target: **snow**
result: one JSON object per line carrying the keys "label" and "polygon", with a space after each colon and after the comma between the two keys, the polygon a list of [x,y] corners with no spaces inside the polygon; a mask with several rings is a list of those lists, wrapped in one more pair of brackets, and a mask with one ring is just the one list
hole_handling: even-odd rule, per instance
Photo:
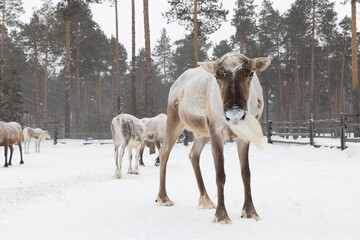
{"label": "snow", "polygon": [[[19,151],[15,149],[12,168],[0,168],[0,227],[1,239],[140,239],[302,239],[357,239],[360,234],[360,145],[352,144],[344,151],[326,148],[314,148],[307,145],[275,144],[267,144],[264,137],[264,150],[259,150],[254,147],[250,147],[250,157],[252,176],[252,190],[255,207],[262,220],[257,222],[251,219],[244,219],[240,217],[243,202],[243,188],[235,143],[226,143],[225,148],[225,165],[227,177],[225,188],[225,200],[228,213],[233,222],[230,226],[212,223],[215,210],[205,210],[197,207],[199,195],[194,175],[188,156],[191,146],[186,147],[181,144],[176,144],[170,156],[167,172],[167,189],[169,197],[176,203],[173,207],[161,207],[154,201],[157,195],[159,182],[159,168],[154,166],[155,155],[149,156],[146,148],[144,155],[145,167],[141,167],[139,175],[128,175],[124,173],[122,179],[114,179],[115,166],[113,158],[113,145],[93,140],[93,144],[84,145],[82,140],[62,140],[62,144],[53,146],[49,140],[42,144],[41,153],[34,153],[34,146],[30,146],[30,154],[24,155],[25,165],[19,165]],[[216,202],[216,188],[215,175],[210,145],[206,144],[201,159],[204,181],[211,199]],[[124,170],[129,164],[125,155],[123,165]],[[3,164],[3,150],[1,146],[0,155]]]}

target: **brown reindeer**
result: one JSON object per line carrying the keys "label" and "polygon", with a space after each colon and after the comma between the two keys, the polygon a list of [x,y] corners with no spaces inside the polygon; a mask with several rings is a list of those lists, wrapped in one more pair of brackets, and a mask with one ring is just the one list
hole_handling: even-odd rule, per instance
{"label": "brown reindeer", "polygon": [[231,52],[226,54],[217,61],[198,63],[201,67],[187,70],[175,81],[170,90],[168,100],[166,134],[163,146],[160,151],[160,188],[157,199],[160,205],[172,206],[174,204],[167,195],[165,183],[167,162],[170,152],[178,137],[185,128],[195,133],[195,141],[189,155],[196,177],[200,193],[199,205],[205,208],[215,208],[215,204],[210,199],[205,188],[199,164],[200,154],[206,142],[207,136],[210,138],[216,173],[217,193],[218,199],[214,222],[231,223],[224,204],[224,186],[226,177],[224,169],[224,141],[231,137],[236,138],[243,182],[245,195],[242,217],[260,219],[254,207],[251,195],[250,180],[250,173],[248,160],[249,140],[258,145],[262,143],[262,134],[260,126],[255,117],[259,118],[263,109],[263,99],[261,86],[255,72],[260,72],[266,69],[270,63],[269,58],[260,58],[250,59],[239,53]]}
{"label": "brown reindeer", "polygon": [[[4,167],[7,167],[12,165],[11,160],[12,160],[13,150],[13,144],[17,144],[19,148],[20,154],[21,159],[20,164],[24,164],[22,153],[22,131],[21,127],[18,123],[14,122],[5,123],[5,122],[0,121],[0,146],[4,146],[5,163]],[[10,154],[9,163],[7,162],[8,148],[8,146],[10,150]]]}

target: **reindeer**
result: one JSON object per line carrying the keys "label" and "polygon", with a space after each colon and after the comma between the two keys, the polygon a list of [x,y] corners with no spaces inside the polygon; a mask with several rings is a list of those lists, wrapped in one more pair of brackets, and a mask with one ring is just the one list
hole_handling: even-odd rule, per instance
{"label": "reindeer", "polygon": [[31,139],[35,139],[35,152],[40,152],[40,142],[45,140],[46,139],[51,139],[51,136],[47,130],[42,130],[41,128],[37,128],[25,127],[23,130],[24,142],[25,150],[25,154],[29,154],[29,147]]}
{"label": "reindeer", "polygon": [[[184,129],[192,130],[195,134],[195,141],[189,155],[195,174],[200,193],[199,206],[206,208],[216,208],[214,221],[221,223],[231,223],[224,204],[224,186],[226,177],[224,169],[224,141],[231,137],[236,139],[241,168],[242,179],[244,186],[245,199],[242,211],[242,217],[260,219],[254,207],[251,195],[248,155],[250,141],[260,147],[262,143],[262,132],[258,120],[263,110],[263,102],[262,89],[256,73],[265,70],[271,62],[268,58],[259,58],[251,59],[237,52],[231,52],[212,62],[199,62],[200,67],[185,71],[175,82],[170,89],[168,101],[167,114],[166,136],[160,152],[160,187],[157,199],[160,205],[170,206],[175,205],[167,195],[165,182],[166,178],[166,167],[170,152],[179,136]],[[217,206],[210,200],[204,185],[200,168],[200,155],[208,136],[210,140],[216,173],[217,195],[218,199]]]}
{"label": "reindeer", "polygon": [[[146,127],[146,136],[145,140],[149,142],[154,142],[158,150],[160,149],[160,143],[162,143],[165,137],[166,126],[166,122],[167,118],[166,114],[162,113],[152,118],[143,118],[141,119],[144,123]],[[143,159],[143,152],[145,147],[144,143],[140,151],[140,165],[144,166]],[[158,156],[155,161],[155,166],[159,166],[159,156]]]}
{"label": "reindeer", "polygon": [[[129,159],[129,163],[128,174],[138,174],[138,163],[140,156],[140,150],[145,140],[146,132],[146,128],[144,123],[139,119],[131,115],[127,114],[119,114],[118,116],[114,117],[111,124],[111,128],[113,140],[115,148],[114,151],[114,155],[116,166],[116,170],[115,175],[117,179],[122,177],[121,171],[122,161],[125,149],[129,150],[128,151]],[[132,149],[136,149],[135,164],[134,170],[133,172],[131,162],[132,160]],[[120,158],[118,150],[121,145]]]}
{"label": "reindeer", "polygon": [[[20,164],[24,164],[22,153],[22,131],[21,127],[18,123],[14,122],[8,122],[8,123],[0,121],[0,146],[4,146],[5,163],[3,167],[7,167],[12,165],[11,160],[12,162],[13,148],[13,144],[17,144],[19,148],[20,154],[21,159]],[[10,150],[10,154],[9,163],[7,162],[8,150],[8,146]]]}

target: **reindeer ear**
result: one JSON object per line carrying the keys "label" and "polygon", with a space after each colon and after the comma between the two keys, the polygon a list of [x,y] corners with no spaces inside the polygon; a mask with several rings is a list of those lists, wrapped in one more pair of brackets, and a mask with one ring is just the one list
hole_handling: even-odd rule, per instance
{"label": "reindeer ear", "polygon": [[215,74],[217,69],[216,68],[216,61],[213,61],[209,62],[198,62],[197,64],[203,68],[207,71],[212,74]]}
{"label": "reindeer ear", "polygon": [[262,58],[256,58],[251,60],[251,65],[254,71],[259,72],[261,72],[268,68],[269,64],[270,66],[271,61],[270,59],[265,57],[260,57]]}

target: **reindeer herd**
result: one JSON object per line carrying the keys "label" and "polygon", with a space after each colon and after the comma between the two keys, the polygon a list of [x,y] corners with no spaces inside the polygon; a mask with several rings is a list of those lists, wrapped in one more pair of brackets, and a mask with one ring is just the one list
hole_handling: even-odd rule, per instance
{"label": "reindeer herd", "polygon": [[[246,218],[261,219],[256,211],[252,200],[250,182],[249,155],[250,142],[260,148],[262,144],[262,131],[258,120],[263,112],[263,98],[262,89],[256,73],[265,70],[271,62],[268,58],[249,58],[238,52],[229,52],[216,61],[198,63],[199,67],[185,71],[173,84],[169,92],[167,111],[167,115],[161,114],[152,118],[139,119],[129,114],[120,114],[113,118],[110,126],[114,145],[115,173],[115,178],[122,178],[122,159],[127,149],[129,161],[128,174],[139,174],[139,164],[144,166],[142,157],[146,141],[154,142],[160,153],[154,164],[160,165],[160,183],[158,195],[156,200],[160,205],[167,206],[175,205],[168,196],[166,190],[166,168],[170,153],[180,134],[186,129],[194,132],[195,140],[189,155],[200,193],[199,206],[203,208],[216,208],[214,221],[221,223],[232,223],[225,208],[224,195],[224,188],[226,176],[224,168],[224,141],[233,137],[236,141],[245,195],[241,217]],[[20,124],[0,122],[0,145],[5,147],[5,167],[11,164],[13,149],[13,144],[18,144],[21,157],[21,164],[23,163],[21,142],[23,137],[25,144],[25,153],[29,153],[29,142],[33,137],[36,142],[36,151],[40,151],[40,141],[50,137],[49,133],[39,129],[25,128],[22,132]],[[217,205],[209,198],[204,183],[200,167],[200,155],[208,139],[210,139],[216,174],[217,194]],[[7,164],[7,147],[10,147],[10,160]],[[132,151],[135,150],[134,169],[132,165]]]}
{"label": "reindeer herd", "polygon": [[[17,144],[19,149],[20,155],[20,160],[21,158],[20,164],[24,164],[22,150],[22,142],[24,139],[25,154],[29,154],[29,146],[31,139],[35,139],[35,151],[40,153],[40,142],[46,139],[52,139],[48,131],[43,130],[39,128],[33,128],[27,127],[22,130],[20,124],[16,122],[6,122],[0,121],[0,146],[4,146],[5,163],[3,167],[7,167],[12,165],[13,147],[14,144]],[[9,162],[7,161],[8,157],[8,148],[10,149],[10,153]]]}

